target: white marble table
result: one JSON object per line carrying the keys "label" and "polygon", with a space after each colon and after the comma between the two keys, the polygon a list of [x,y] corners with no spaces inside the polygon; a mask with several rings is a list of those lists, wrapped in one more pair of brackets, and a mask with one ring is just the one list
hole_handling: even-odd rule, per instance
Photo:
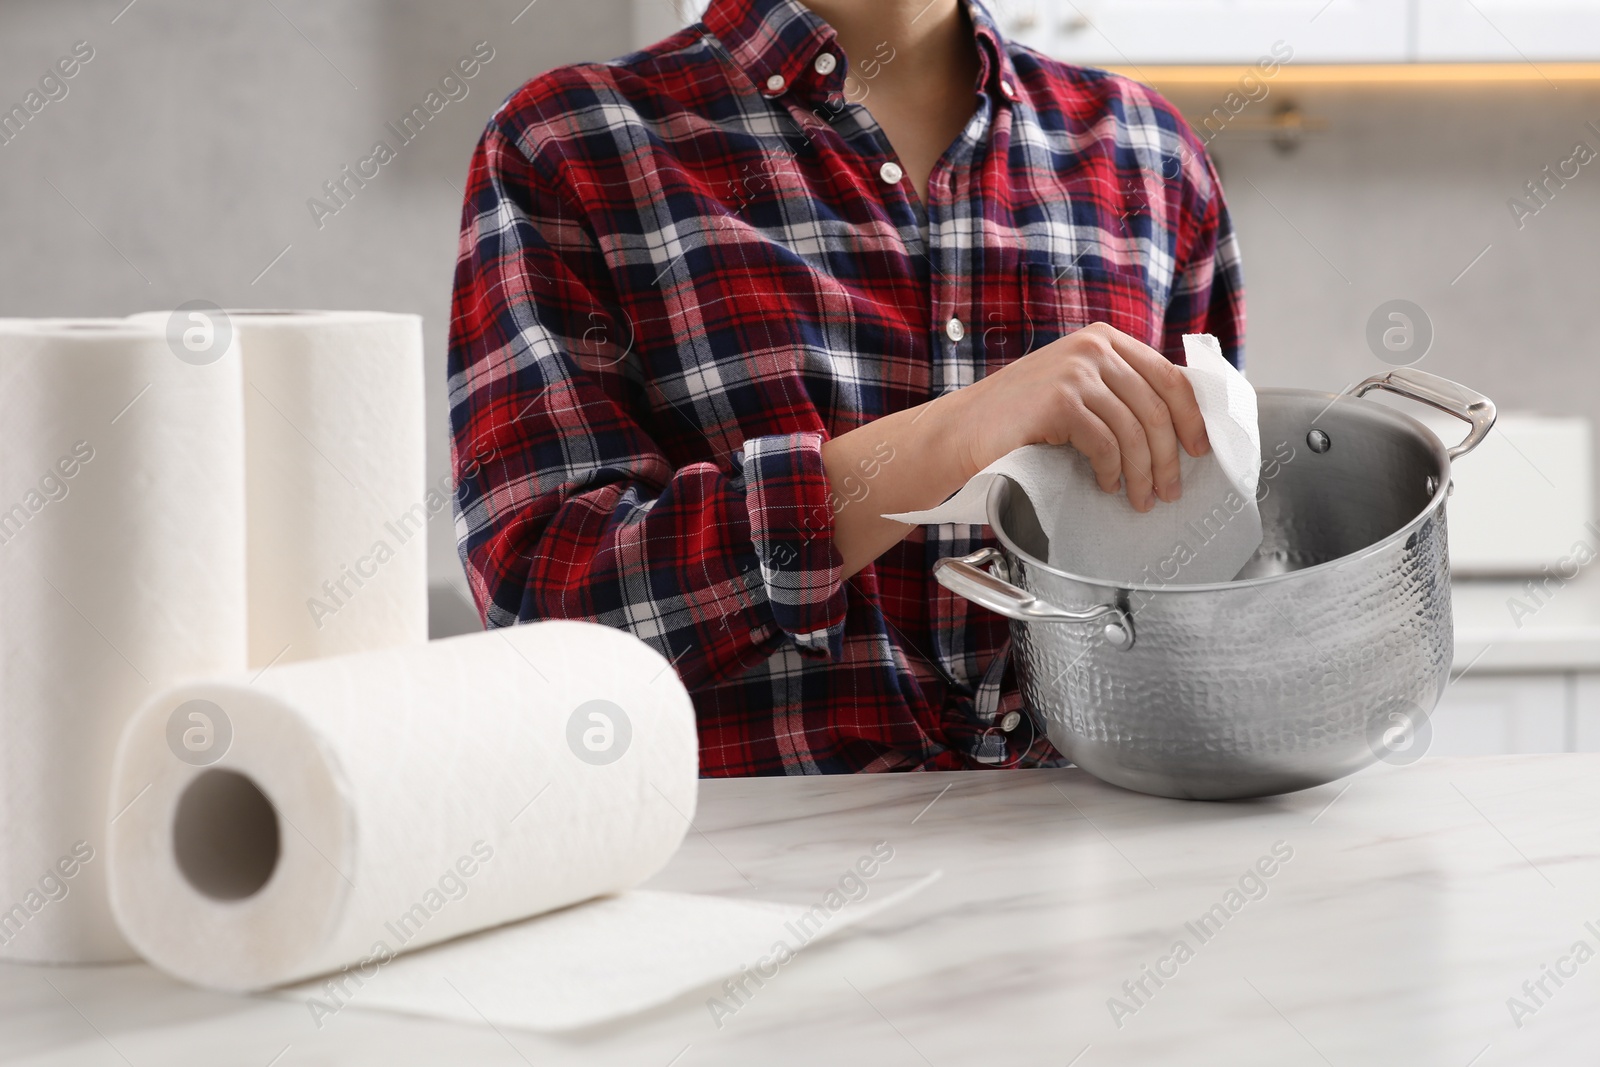
{"label": "white marble table", "polygon": [[[654,887],[812,902],[877,841],[889,841],[895,856],[870,883],[869,897],[938,868],[945,877],[905,905],[799,954],[717,1027],[702,992],[630,1021],[562,1037],[425,1021],[348,1007],[318,1032],[302,1004],[190,990],[141,966],[98,968],[0,967],[0,1063],[40,1065],[540,1064],[962,1064],[1401,1065],[1593,1064],[1600,1061],[1600,960],[1567,955],[1579,940],[1600,952],[1600,754],[1423,761],[1408,768],[1380,767],[1344,782],[1282,798],[1217,805],[1154,799],[1099,784],[1077,770],[704,782],[696,831]],[[1272,848],[1293,856],[1244,886],[1260,899],[1227,896]],[[1535,1000],[1522,988],[1548,965],[1575,972]],[[1192,924],[1217,904],[1238,906],[1201,938]],[[1516,995],[1533,1010],[1516,1023],[1506,1001]],[[1170,952],[1180,939],[1191,952],[1182,962]],[[1144,980],[1137,1001],[1122,985]],[[1158,988],[1145,967],[1168,972]],[[1126,1005],[1114,1022],[1110,997]]]}

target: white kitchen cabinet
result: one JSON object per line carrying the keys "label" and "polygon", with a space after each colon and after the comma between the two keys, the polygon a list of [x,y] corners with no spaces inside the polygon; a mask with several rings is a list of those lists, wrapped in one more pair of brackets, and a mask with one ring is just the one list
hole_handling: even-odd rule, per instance
{"label": "white kitchen cabinet", "polygon": [[1590,752],[1600,751],[1600,674],[1582,673],[1575,676],[1573,700],[1573,751]]}
{"label": "white kitchen cabinet", "polygon": [[1409,59],[1409,4],[1392,0],[1073,0],[1003,0],[996,8],[1004,32],[1045,53],[1075,63],[1126,67],[1141,64],[1255,63],[1263,57],[1290,55],[1293,62],[1400,62]]}
{"label": "white kitchen cabinet", "polygon": [[[1292,50],[1292,63],[1375,63],[1600,59],[1600,0],[995,0],[991,5],[1006,34],[1047,54],[1078,64],[1121,67],[1162,64],[1254,63],[1277,48]],[[700,17],[706,0],[631,0],[635,43],[641,47]]]}
{"label": "white kitchen cabinet", "polygon": [[1412,0],[1416,6],[1418,60],[1434,61],[1590,60],[1600,56],[1600,0]]}
{"label": "white kitchen cabinet", "polygon": [[[1589,419],[1501,412],[1493,431],[1468,458],[1451,467],[1454,489],[1449,504],[1449,549],[1452,575],[1458,579],[1473,576],[1538,576],[1547,565],[1555,574],[1571,576],[1600,546],[1597,536],[1587,528],[1593,517],[1592,497],[1594,441]],[[1464,438],[1464,424],[1452,417],[1408,403],[1397,408],[1419,419],[1445,442],[1452,445]],[[1514,588],[1504,599],[1533,607],[1538,606]],[[1501,619],[1516,623],[1508,608]]]}
{"label": "white kitchen cabinet", "polygon": [[[1573,691],[1577,683],[1574,674],[1468,675],[1450,684],[1430,719],[1432,738],[1426,754],[1434,756],[1458,756],[1561,752],[1571,750]],[[1600,698],[1600,682],[1594,690]]]}

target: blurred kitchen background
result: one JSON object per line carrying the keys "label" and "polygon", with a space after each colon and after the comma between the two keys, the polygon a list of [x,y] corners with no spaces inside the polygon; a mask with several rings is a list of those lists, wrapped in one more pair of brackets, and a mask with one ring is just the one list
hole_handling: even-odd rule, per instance
{"label": "blurred kitchen background", "polygon": [[[1369,319],[1390,300],[1413,303],[1412,328],[1433,338],[1418,366],[1489,394],[1507,416],[1492,444],[1460,463],[1450,524],[1457,582],[1457,677],[1434,720],[1434,753],[1600,750],[1600,580],[1548,580],[1538,573],[1583,542],[1600,552],[1600,535],[1587,530],[1596,471],[1589,427],[1600,414],[1600,158],[1600,52],[1600,0],[1009,0],[994,7],[1008,33],[1060,58],[1118,69],[1156,85],[1188,114],[1218,161],[1244,250],[1249,297],[1248,371],[1257,385],[1338,390],[1415,354],[1381,356],[1369,340]],[[119,315],[202,299],[229,306],[365,308],[422,313],[428,347],[430,482],[448,472],[444,360],[461,191],[471,150],[489,114],[522,82],[553,65],[619,56],[698,17],[699,5],[661,0],[257,0],[223,5],[203,0],[0,0],[0,110],[8,110],[81,41],[93,54],[26,125],[0,135],[0,316]],[[336,214],[316,219],[307,205],[482,42],[494,50],[478,76]],[[446,513],[429,529],[435,634],[475,626]],[[1246,68],[1276,54],[1276,70],[1241,83]]]}

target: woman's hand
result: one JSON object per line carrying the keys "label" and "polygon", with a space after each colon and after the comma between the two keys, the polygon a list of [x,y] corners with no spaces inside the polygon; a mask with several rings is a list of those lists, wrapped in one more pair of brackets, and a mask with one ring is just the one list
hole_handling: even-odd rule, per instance
{"label": "woman's hand", "polygon": [[1148,512],[1157,498],[1171,501],[1179,498],[1179,446],[1197,457],[1209,450],[1203,419],[1187,377],[1159,352],[1101,322],[1046,345],[972,385],[922,405],[888,415],[823,443],[822,455],[834,501],[833,534],[845,577],[855,574],[904,537],[911,527],[880,516],[924,509],[939,504],[985,466],[1018,447],[1036,443],[1069,444],[1088,456],[1101,488],[1110,493],[1125,488],[1134,508]]}
{"label": "woman's hand", "polygon": [[952,408],[944,413],[958,439],[964,479],[1016,448],[1033,443],[1069,444],[1089,458],[1101,489],[1114,493],[1125,487],[1130,502],[1142,513],[1151,509],[1157,500],[1174,501],[1181,496],[1178,447],[1197,457],[1209,450],[1203,419],[1186,375],[1156,350],[1104,323],[1096,323],[1044,346],[942,401]]}

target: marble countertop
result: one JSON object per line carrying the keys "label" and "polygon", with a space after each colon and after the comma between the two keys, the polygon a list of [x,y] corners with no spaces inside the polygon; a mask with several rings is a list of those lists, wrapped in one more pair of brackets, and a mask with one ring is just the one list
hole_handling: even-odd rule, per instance
{"label": "marble countertop", "polygon": [[653,887],[812,903],[879,841],[894,851],[868,886],[868,899],[938,869],[944,877],[916,897],[800,954],[714,1021],[709,989],[632,1019],[561,1037],[416,1019],[349,1007],[317,1030],[300,1003],[191,990],[141,965],[95,968],[0,966],[0,1063],[36,1065],[194,1065],[626,1064],[673,1067],[719,1064],[958,1064],[1407,1065],[1593,1064],[1600,996],[1600,852],[1600,754],[1424,760],[1407,768],[1380,766],[1342,782],[1271,800],[1204,804],[1147,797],[1100,784],[1078,770],[706,781],[694,831]]}

